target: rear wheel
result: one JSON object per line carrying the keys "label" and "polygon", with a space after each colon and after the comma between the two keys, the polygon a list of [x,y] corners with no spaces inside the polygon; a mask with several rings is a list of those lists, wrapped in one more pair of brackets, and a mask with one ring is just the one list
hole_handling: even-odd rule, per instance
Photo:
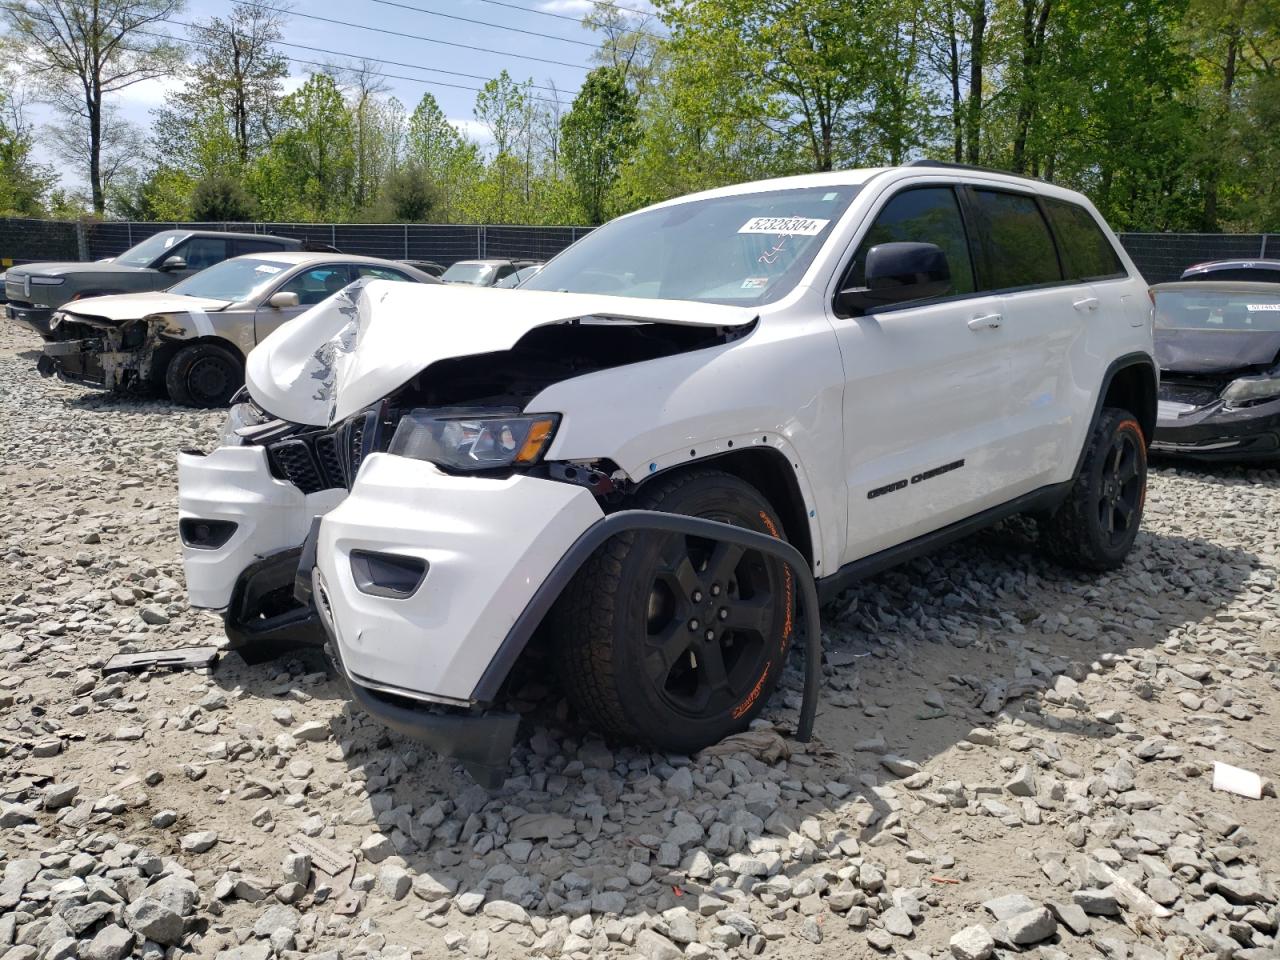
{"label": "rear wheel", "polygon": [[[606,732],[680,752],[693,752],[745,727],[761,711],[781,671],[793,628],[794,595],[792,571],[783,563],[756,551],[686,535],[637,532],[616,536],[594,553],[565,592],[551,617],[558,666],[570,699],[587,718]],[[734,475],[704,469],[654,483],[639,496],[635,507],[708,518],[779,536],[782,524],[761,493]]]}
{"label": "rear wheel", "polygon": [[215,407],[226,406],[234,394],[244,383],[243,367],[239,358],[231,350],[213,343],[196,343],[182,348],[172,357],[165,370],[165,387],[173,403],[198,407]]}
{"label": "rear wheel", "polygon": [[1046,549],[1054,559],[1064,564],[1091,571],[1106,571],[1120,566],[1134,543],[1140,524],[1145,498],[1147,469],[1146,442],[1140,426],[1132,414],[1120,408],[1104,408],[1087,444],[1083,464],[1067,499],[1053,515],[1041,521],[1041,538]]}

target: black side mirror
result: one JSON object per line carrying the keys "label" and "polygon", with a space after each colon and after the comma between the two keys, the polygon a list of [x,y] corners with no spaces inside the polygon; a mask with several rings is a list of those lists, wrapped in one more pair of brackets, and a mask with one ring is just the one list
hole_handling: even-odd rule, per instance
{"label": "black side mirror", "polygon": [[945,253],[936,244],[916,242],[889,242],[874,246],[867,253],[865,272],[866,286],[844,289],[837,296],[837,307],[843,314],[861,314],[883,306],[945,295],[951,288],[951,276]]}
{"label": "black side mirror", "polygon": [[167,258],[161,263],[159,269],[164,272],[185,270],[187,266],[185,259],[180,256],[175,255]]}

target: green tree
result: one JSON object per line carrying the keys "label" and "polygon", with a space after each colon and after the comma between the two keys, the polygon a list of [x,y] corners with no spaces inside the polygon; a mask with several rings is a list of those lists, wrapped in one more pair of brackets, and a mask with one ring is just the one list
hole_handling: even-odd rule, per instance
{"label": "green tree", "polygon": [[447,222],[459,219],[465,202],[463,197],[471,185],[478,181],[481,162],[477,147],[466,140],[448,120],[433,95],[426,93],[409,118],[405,135],[404,156],[407,163],[417,166],[425,179],[434,186],[438,199],[434,214]]}
{"label": "green tree", "polygon": [[8,69],[0,68],[0,140],[0,215],[33,217],[41,215],[46,194],[57,178],[51,169],[35,162],[32,157],[33,135],[25,110],[25,89]]}
{"label": "green tree", "polygon": [[638,140],[637,113],[634,95],[628,90],[621,70],[615,67],[600,67],[591,71],[579,91],[572,108],[561,121],[565,167],[576,185],[578,198],[590,223],[601,223],[610,211],[610,196],[618,180],[621,168]]}
{"label": "green tree", "polygon": [[181,50],[165,39],[156,39],[157,25],[182,10],[183,0],[26,0],[0,6],[0,19],[8,28],[18,62],[44,83],[48,97],[59,107],[63,116],[83,128],[86,165],[94,212],[101,215],[105,208],[105,191],[101,161],[105,135],[104,120],[110,96],[139,82],[171,74],[181,62]]}
{"label": "green tree", "polygon": [[281,106],[281,128],[250,174],[249,185],[266,217],[307,220],[340,219],[354,212],[355,165],[353,117],[334,78],[326,74],[311,74],[305,84],[283,100]]}
{"label": "green tree", "polygon": [[197,178],[218,173],[239,174],[266,148],[279,124],[283,79],[288,75],[287,62],[273,46],[282,36],[283,10],[257,3],[235,7],[227,17],[212,17],[196,23],[187,31],[195,52],[181,88],[169,94],[163,107],[153,112],[154,153],[161,164],[181,168]]}
{"label": "green tree", "polygon": [[380,219],[395,222],[426,222],[435,216],[439,203],[439,195],[435,186],[422,166],[416,162],[411,162],[398,168],[387,176],[382,187],[383,191],[377,211]]}

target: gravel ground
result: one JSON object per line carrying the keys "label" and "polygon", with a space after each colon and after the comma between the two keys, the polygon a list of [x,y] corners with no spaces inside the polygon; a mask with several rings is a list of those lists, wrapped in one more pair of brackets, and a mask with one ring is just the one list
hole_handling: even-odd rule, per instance
{"label": "gravel ground", "polygon": [[1278,957],[1279,805],[1270,783],[1257,801],[1210,790],[1214,760],[1278,776],[1280,476],[1274,472],[1160,470],[1152,476],[1144,531],[1128,565],[1115,576],[1079,578],[1038,559],[1026,529],[1013,524],[866,582],[826,616],[829,656],[815,742],[804,747],[785,738],[800,698],[798,658],[757,731],[692,759],[596,741],[540,683],[520,691],[533,708],[504,788],[490,795],[449,763],[353,714],[320,659],[292,657],[253,667],[229,653],[208,673],[101,674],[113,653],[221,640],[220,622],[187,607],[176,539],[175,450],[212,444],[222,416],[93,394],[34,375],[35,337],[0,323],[0,867],[0,959],[158,957],[570,957],[979,958],[1026,953],[1041,958]]}

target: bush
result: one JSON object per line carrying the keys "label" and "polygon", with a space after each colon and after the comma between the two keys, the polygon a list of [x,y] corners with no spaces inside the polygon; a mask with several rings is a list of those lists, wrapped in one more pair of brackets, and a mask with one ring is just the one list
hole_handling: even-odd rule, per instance
{"label": "bush", "polygon": [[379,210],[385,217],[397,222],[421,222],[429,220],[439,204],[439,193],[418,164],[408,164],[390,174],[384,184]]}
{"label": "bush", "polygon": [[204,222],[239,222],[252,220],[255,213],[255,203],[240,181],[228,175],[213,175],[203,179],[196,184],[191,195],[191,215],[193,220]]}

